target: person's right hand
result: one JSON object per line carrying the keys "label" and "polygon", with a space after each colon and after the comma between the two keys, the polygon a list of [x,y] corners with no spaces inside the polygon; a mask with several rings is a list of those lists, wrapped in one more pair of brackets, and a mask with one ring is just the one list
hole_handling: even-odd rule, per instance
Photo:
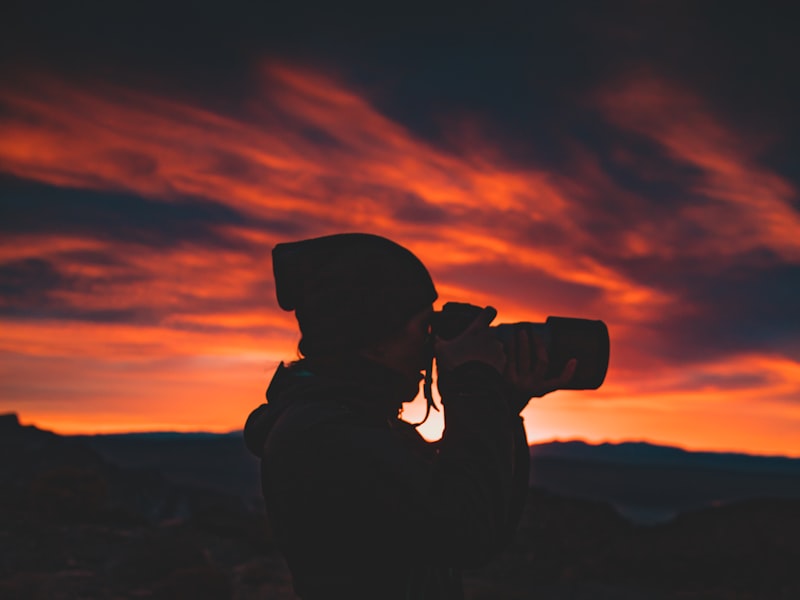
{"label": "person's right hand", "polygon": [[[577,360],[573,358],[568,360],[558,377],[546,378],[549,365],[549,357],[545,346],[540,338],[525,328],[520,327],[512,337],[507,351],[508,355],[504,376],[517,392],[517,396],[525,399],[520,409],[524,407],[531,398],[540,397],[564,387],[572,379],[577,367]],[[532,361],[532,350],[535,360]]]}
{"label": "person's right hand", "polygon": [[500,373],[504,372],[506,364],[506,356],[503,345],[491,332],[489,325],[496,317],[497,311],[492,307],[486,307],[478,317],[458,336],[448,341],[437,337],[434,344],[434,350],[437,362],[437,368],[440,373],[450,371],[467,362],[478,361],[488,364]]}

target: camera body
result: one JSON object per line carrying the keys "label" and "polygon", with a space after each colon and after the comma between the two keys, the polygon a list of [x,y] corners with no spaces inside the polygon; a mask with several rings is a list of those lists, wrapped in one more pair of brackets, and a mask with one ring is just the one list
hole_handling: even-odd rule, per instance
{"label": "camera body", "polygon": [[[577,362],[576,370],[569,382],[560,388],[577,390],[596,389],[601,386],[607,373],[610,351],[610,341],[607,327],[603,321],[575,318],[548,316],[545,323],[522,322],[492,326],[491,330],[506,348],[520,329],[527,329],[532,343],[534,334],[544,344],[549,362],[545,380],[558,377],[570,359],[575,358]],[[448,302],[440,312],[435,313],[432,322],[432,333],[443,339],[452,339],[464,331],[482,311],[482,307],[464,303]],[[531,352],[532,360],[536,361],[536,352],[533,346]]]}

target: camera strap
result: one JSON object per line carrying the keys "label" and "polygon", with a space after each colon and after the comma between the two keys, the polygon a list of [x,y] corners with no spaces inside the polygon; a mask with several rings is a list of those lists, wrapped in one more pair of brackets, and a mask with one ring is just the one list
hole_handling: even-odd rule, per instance
{"label": "camera strap", "polygon": [[429,364],[425,374],[423,390],[424,396],[426,400],[426,410],[424,418],[420,422],[411,424],[412,426],[417,427],[423,424],[427,419],[429,417],[431,408],[439,412],[439,407],[434,403],[432,391],[433,379],[433,369],[434,357],[432,352]]}

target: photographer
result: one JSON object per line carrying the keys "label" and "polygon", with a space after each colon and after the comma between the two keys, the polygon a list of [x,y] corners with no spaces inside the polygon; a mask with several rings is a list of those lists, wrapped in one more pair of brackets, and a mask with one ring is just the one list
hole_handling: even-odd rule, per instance
{"label": "photographer", "polygon": [[[295,311],[302,337],[299,347],[302,360],[278,367],[267,391],[268,402],[249,415],[244,436],[250,450],[262,459],[262,485],[268,516],[292,574],[296,593],[305,600],[324,598],[404,598],[447,599],[463,597],[460,570],[486,564],[510,540],[522,510],[528,485],[528,446],[519,413],[530,397],[543,395],[567,382],[576,368],[573,360],[556,379],[544,380],[547,358],[541,343],[532,345],[523,331],[507,349],[489,332],[495,309],[487,308],[459,335],[447,341],[430,336],[433,303],[438,297],[428,271],[410,251],[384,238],[363,234],[343,234],[277,246],[273,252],[276,293],[281,308]],[[432,356],[436,355],[439,389],[445,411],[445,431],[439,443],[426,443],[413,426],[399,419],[400,408],[417,395],[423,370],[430,369]]]}

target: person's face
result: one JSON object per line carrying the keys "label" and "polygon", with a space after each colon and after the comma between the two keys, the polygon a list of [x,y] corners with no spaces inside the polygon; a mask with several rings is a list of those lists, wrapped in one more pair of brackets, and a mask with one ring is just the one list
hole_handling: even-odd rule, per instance
{"label": "person's face", "polygon": [[429,338],[433,307],[429,305],[410,319],[398,334],[383,342],[365,355],[389,367],[413,380],[418,381],[422,378],[421,372],[429,366],[430,357],[429,352]]}

